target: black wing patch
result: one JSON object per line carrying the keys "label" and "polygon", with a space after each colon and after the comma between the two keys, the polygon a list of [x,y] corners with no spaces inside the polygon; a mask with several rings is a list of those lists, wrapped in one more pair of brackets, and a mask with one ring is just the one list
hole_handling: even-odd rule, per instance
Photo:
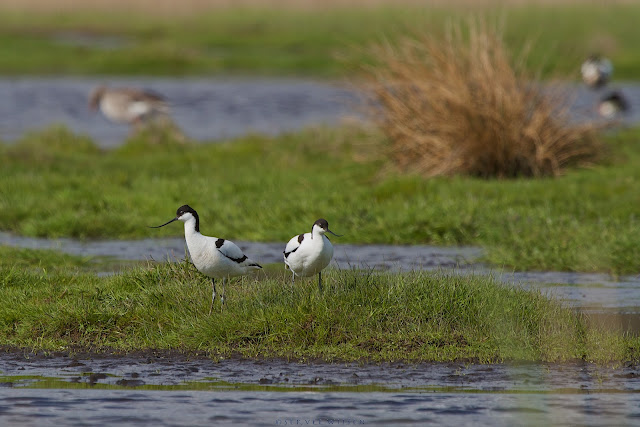
{"label": "black wing patch", "polygon": [[219,251],[219,252],[227,258],[237,263],[241,263],[245,261],[247,258],[246,254],[239,258],[234,258],[227,255]]}
{"label": "black wing patch", "polygon": [[215,245],[218,249],[221,254],[227,258],[237,263],[241,263],[245,261],[247,258],[246,254],[239,258],[234,258],[230,256],[219,250],[224,244],[225,243],[225,239],[219,238],[215,241]]}
{"label": "black wing patch", "polygon": [[[289,255],[297,250],[300,246],[296,247],[296,248],[289,252],[283,251],[285,259],[288,258]],[[301,244],[304,239],[304,234],[300,234],[297,238],[298,243]]]}

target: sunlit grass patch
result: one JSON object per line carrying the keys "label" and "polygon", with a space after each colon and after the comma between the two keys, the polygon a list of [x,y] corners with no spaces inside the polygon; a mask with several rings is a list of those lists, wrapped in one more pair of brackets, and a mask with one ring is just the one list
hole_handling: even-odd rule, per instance
{"label": "sunlit grass patch", "polygon": [[[210,284],[189,262],[150,265],[110,277],[58,274],[41,275],[4,268],[0,269],[0,297],[9,304],[0,305],[0,345],[29,348],[35,350],[110,350],[171,349],[209,354],[214,357],[283,357],[297,360],[440,361],[463,360],[484,362],[585,360],[603,362],[630,360],[636,356],[637,339],[616,332],[593,329],[577,314],[541,294],[499,284],[491,277],[453,275],[442,273],[373,274],[366,271],[327,270],[325,291],[320,292],[314,280],[302,280],[291,286],[288,278],[258,275],[233,281],[227,288],[224,309],[217,305],[212,315],[208,315]],[[607,350],[592,348],[595,342],[607,342]]]}
{"label": "sunlit grass patch", "polygon": [[[167,221],[185,202],[200,212],[202,233],[237,240],[285,242],[318,218],[325,217],[343,237],[334,243],[361,243],[474,245],[486,247],[486,260],[495,265],[540,270],[600,271],[626,274],[640,271],[636,188],[640,177],[640,155],[638,130],[632,129],[604,136],[611,154],[600,167],[570,171],[560,178],[489,180],[470,177],[442,177],[425,179],[417,175],[383,174],[385,138],[378,131],[352,126],[334,129],[315,128],[276,137],[249,135],[227,143],[200,144],[163,139],[161,143],[134,137],[119,149],[102,151],[82,136],[58,129],[33,134],[14,144],[0,145],[0,229],[27,236],[116,239],[151,237],[183,236],[183,229],[178,225],[157,230],[147,228]],[[49,142],[59,136],[64,142]]]}

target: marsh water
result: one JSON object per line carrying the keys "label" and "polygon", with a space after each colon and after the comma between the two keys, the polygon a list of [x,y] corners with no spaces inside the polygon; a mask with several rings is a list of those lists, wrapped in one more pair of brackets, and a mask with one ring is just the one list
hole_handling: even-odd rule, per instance
{"label": "marsh water", "polygon": [[[583,364],[352,364],[298,363],[280,360],[213,360],[176,354],[141,353],[125,355],[40,354],[0,352],[0,425],[250,425],[426,425],[636,425],[640,420],[640,372],[637,365],[611,367]],[[87,94],[98,84],[145,87],[165,95],[171,104],[173,119],[188,136],[201,141],[217,141],[254,131],[273,135],[317,124],[335,125],[347,117],[362,118],[362,96],[348,86],[289,79],[136,79],[0,78],[0,140],[14,141],[28,131],[60,122],[75,132],[88,134],[105,149],[122,143],[130,130],[87,110]],[[491,274],[506,284],[540,289],[611,326],[635,332],[640,331],[640,276],[615,278],[607,275],[555,272],[513,272],[491,269],[478,261],[482,255],[480,248],[441,248],[429,246],[337,245],[333,268],[369,268],[379,270],[445,269],[453,274]],[[127,241],[90,241],[31,239],[0,232],[0,244],[21,247],[55,249],[67,253],[124,260],[181,259],[185,253],[183,238]],[[640,122],[640,86],[633,83],[595,92],[576,85],[573,112],[576,119],[595,119],[595,103],[609,90],[620,89],[631,103],[631,111],[621,119],[628,124]],[[261,263],[281,262],[282,243],[236,242]]]}
{"label": "marsh water", "polygon": [[[101,84],[113,87],[136,87],[150,90],[166,97],[171,107],[172,118],[188,137],[201,141],[219,141],[253,132],[274,135],[316,125],[335,125],[346,119],[365,119],[364,98],[354,85],[321,82],[302,79],[183,78],[0,78],[0,140],[11,141],[18,139],[27,132],[62,123],[74,132],[90,135],[101,147],[112,147],[121,144],[130,132],[128,126],[112,124],[100,114],[88,110],[88,97],[92,89]],[[629,125],[640,121],[640,84],[622,82],[597,90],[591,90],[581,85],[567,85],[564,89],[572,101],[571,110],[575,118],[581,120],[597,120],[597,103],[603,96],[614,91],[621,92],[630,105],[629,113],[616,118]]]}
{"label": "marsh water", "polygon": [[271,135],[298,130],[308,126],[336,124],[347,117],[360,117],[362,99],[356,91],[347,89],[344,85],[331,84],[299,79],[246,79],[108,78],[0,78],[0,140],[11,141],[18,139],[27,132],[61,123],[75,132],[89,135],[99,146],[107,148],[120,145],[130,133],[128,126],[111,123],[99,113],[91,111],[88,106],[88,98],[93,88],[103,84],[113,87],[137,87],[152,91],[165,97],[170,105],[172,119],[188,137],[201,141],[219,141],[253,132]]}
{"label": "marsh water", "polygon": [[139,354],[135,356],[69,357],[63,355],[39,356],[10,353],[0,358],[0,423],[27,425],[94,425],[99,424],[176,426],[181,425],[404,425],[408,424],[467,425],[634,425],[640,418],[640,374],[635,367],[605,367],[586,364],[554,364],[488,365],[449,363],[445,364],[353,364],[297,363],[278,360],[228,360],[188,359],[178,355]]}

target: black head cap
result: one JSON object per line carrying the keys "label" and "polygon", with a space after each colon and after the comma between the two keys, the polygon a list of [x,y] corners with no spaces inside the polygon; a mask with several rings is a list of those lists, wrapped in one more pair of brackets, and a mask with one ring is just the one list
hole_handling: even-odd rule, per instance
{"label": "black head cap", "polygon": [[315,221],[314,226],[317,225],[323,229],[326,230],[328,230],[328,222],[326,219],[322,219],[322,218]]}
{"label": "black head cap", "polygon": [[179,217],[188,212],[194,214],[194,216],[197,214],[195,210],[188,205],[184,205],[179,208],[178,208],[176,216]]}
{"label": "black head cap", "polygon": [[196,211],[188,205],[184,205],[177,209],[176,217],[179,218],[183,215],[187,213],[190,213],[195,217],[196,221],[195,229],[198,233],[199,231],[199,217]]}

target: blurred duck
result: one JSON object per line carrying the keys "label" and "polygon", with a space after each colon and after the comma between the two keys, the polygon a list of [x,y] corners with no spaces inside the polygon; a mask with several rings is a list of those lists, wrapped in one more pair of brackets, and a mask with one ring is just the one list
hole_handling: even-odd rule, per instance
{"label": "blurred duck", "polygon": [[626,113],[629,109],[629,104],[628,102],[622,93],[618,91],[614,91],[602,97],[598,104],[598,113],[604,118],[611,119],[621,114]]}
{"label": "blurred duck", "polygon": [[602,87],[608,83],[611,77],[613,70],[612,64],[609,60],[598,55],[592,55],[581,65],[581,74],[584,82],[589,88],[596,89]]}
{"label": "blurred duck", "polygon": [[104,86],[100,86],[92,91],[89,100],[89,105],[92,110],[97,111],[98,109],[110,120],[117,123],[126,123],[132,125],[138,125],[157,115],[168,116],[169,112],[169,107],[165,99],[157,94],[132,88],[111,88]]}

